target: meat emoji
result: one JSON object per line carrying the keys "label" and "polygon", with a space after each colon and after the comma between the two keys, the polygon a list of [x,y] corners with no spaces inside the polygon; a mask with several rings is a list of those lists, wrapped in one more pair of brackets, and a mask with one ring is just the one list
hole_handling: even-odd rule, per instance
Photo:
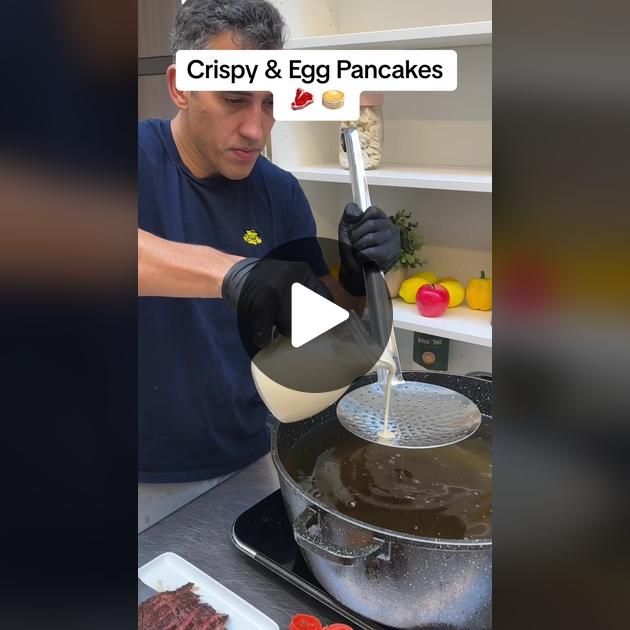
{"label": "meat emoji", "polygon": [[306,91],[301,88],[297,88],[295,97],[290,107],[294,110],[302,109],[313,103],[314,99],[313,95],[309,92]]}

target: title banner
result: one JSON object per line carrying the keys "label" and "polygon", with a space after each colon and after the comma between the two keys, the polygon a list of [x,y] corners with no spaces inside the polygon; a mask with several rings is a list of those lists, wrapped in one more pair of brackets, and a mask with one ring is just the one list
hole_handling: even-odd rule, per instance
{"label": "title banner", "polygon": [[411,91],[454,91],[457,87],[457,53],[452,50],[253,50],[187,50],[176,53],[176,88],[183,91],[213,91],[236,92],[267,91],[273,93],[273,111],[275,119],[281,121],[355,120],[359,118],[359,100],[362,92]]}

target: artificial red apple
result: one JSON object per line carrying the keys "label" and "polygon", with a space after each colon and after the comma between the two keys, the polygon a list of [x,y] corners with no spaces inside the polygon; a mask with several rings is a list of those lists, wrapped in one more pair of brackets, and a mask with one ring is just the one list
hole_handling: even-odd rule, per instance
{"label": "artificial red apple", "polygon": [[416,295],[416,306],[421,315],[428,317],[438,317],[444,314],[448,307],[450,297],[447,289],[441,285],[431,284],[426,284],[420,287]]}

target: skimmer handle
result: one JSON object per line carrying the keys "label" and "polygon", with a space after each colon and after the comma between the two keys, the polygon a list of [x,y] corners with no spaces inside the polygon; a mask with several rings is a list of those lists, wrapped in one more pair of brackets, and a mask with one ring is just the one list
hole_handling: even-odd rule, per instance
{"label": "skimmer handle", "polygon": [[[393,380],[393,384],[399,384],[403,382],[401,366],[398,354],[393,326],[388,330],[386,316],[389,299],[383,273],[374,264],[366,264],[363,268],[372,333],[378,342],[387,349],[393,358],[396,365],[396,370]],[[363,160],[358,132],[356,128],[342,128],[341,145],[348,156],[349,169],[353,196],[353,200],[363,213],[370,206],[371,202]],[[386,369],[379,368],[377,371],[379,384],[384,388],[387,382],[388,373]]]}

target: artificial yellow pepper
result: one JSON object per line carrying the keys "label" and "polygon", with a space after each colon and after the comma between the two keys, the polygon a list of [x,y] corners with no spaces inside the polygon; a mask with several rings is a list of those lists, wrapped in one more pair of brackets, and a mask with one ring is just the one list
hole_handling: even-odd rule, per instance
{"label": "artificial yellow pepper", "polygon": [[492,309],[492,279],[485,277],[485,272],[481,270],[480,278],[474,278],[469,281],[466,290],[466,300],[469,307],[474,310],[488,311]]}

